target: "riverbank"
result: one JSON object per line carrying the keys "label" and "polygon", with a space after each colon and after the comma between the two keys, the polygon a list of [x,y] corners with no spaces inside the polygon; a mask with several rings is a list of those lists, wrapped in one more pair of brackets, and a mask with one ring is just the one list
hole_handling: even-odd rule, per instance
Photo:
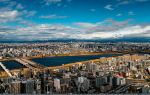
{"label": "riverbank", "polygon": [[[62,64],[58,66],[59,65],[53,66],[48,66],[45,68],[44,67],[44,71],[46,69],[51,69],[52,70],[56,69],[69,67],[77,64],[84,64],[90,61],[96,62],[95,61],[99,60],[99,57],[97,57],[97,58],[89,60],[84,61],[80,61],[71,63],[67,63],[63,65],[62,66],[63,62]],[[18,69],[13,69],[9,71],[13,73],[15,72],[18,71],[16,72],[20,71],[24,71],[26,69],[28,70],[28,68],[20,68]],[[6,72],[2,71],[1,72],[0,76],[3,77],[8,77]],[[111,58],[112,57],[116,56],[116,55],[111,55]],[[110,57],[110,56],[104,56],[106,57]],[[117,55],[117,57],[118,56],[121,54]],[[104,55],[106,55],[105,53]],[[103,56],[102,55],[102,57],[103,57]],[[37,62],[37,64],[38,64],[38,63]]]}
{"label": "riverbank", "polygon": [[[32,59],[39,58],[52,57],[57,57],[60,56],[58,57],[63,56],[82,56],[95,55],[108,54],[139,54],[140,53],[145,54],[143,53],[148,54],[150,53],[150,51],[138,52],[140,51],[131,51],[117,52],[108,51],[106,52],[86,52],[82,53],[68,54],[51,54],[43,55],[45,54],[36,56],[24,57],[16,57],[19,58]],[[5,59],[0,59],[0,62],[5,61],[10,61],[16,59],[14,58],[3,58]]]}
{"label": "riverbank", "polygon": [[[119,55],[117,56],[107,57],[94,59],[90,60],[77,62],[65,64],[58,66],[50,66],[43,69],[42,70],[50,69],[51,70],[55,70],[64,68],[68,68],[75,65],[85,64],[89,62],[92,62],[90,63],[95,62],[93,63],[98,62],[105,62],[109,60],[112,60],[112,58],[123,57],[127,57],[125,58],[130,57],[131,57],[132,60],[135,60],[144,58],[144,56],[140,55],[136,56],[138,55],[133,56],[135,55],[131,56],[127,56]],[[20,71],[25,72],[29,70],[29,68],[22,68],[18,69],[15,69],[11,70],[10,69],[11,73],[18,72]],[[3,71],[0,72],[0,77],[8,77],[7,73]],[[38,69],[39,71],[42,69]]]}
{"label": "riverbank", "polygon": [[[78,54],[80,53],[76,54],[52,54],[54,55],[50,54],[46,55],[42,55],[27,57],[16,57],[19,58],[31,59],[40,58],[51,57],[55,57],[68,56],[82,56],[95,55],[108,54],[121,54],[123,53],[113,52],[87,52],[89,53],[84,53]],[[16,59],[14,58],[6,58],[4,59],[0,59],[1,63],[3,61],[10,61]]]}

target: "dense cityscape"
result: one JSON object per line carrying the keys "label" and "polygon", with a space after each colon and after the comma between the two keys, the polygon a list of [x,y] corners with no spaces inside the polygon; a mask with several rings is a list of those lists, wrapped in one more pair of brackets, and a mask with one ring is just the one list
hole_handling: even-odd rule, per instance
{"label": "dense cityscape", "polygon": [[[118,94],[123,93],[143,93],[147,94],[150,93],[150,56],[148,52],[150,49],[150,43],[109,43],[87,42],[58,42],[56,43],[52,42],[50,43],[16,43],[10,44],[4,43],[0,45],[1,56],[1,60],[0,67],[1,65],[0,78],[0,93],[7,94],[67,94],[96,94],[105,93],[110,94],[114,93]],[[51,56],[51,57],[64,56],[90,56],[95,55],[112,54],[118,54],[117,56],[113,55],[110,57],[102,57],[95,59],[88,60],[80,62],[76,62],[68,64],[63,64],[60,66],[44,66],[44,64],[34,62],[30,59],[43,58]],[[10,61],[13,60],[19,63],[16,64],[21,64],[24,66],[21,68],[14,68],[10,70],[5,65],[4,61]],[[55,62],[53,63],[52,62],[46,64],[56,64]]]}
{"label": "dense cityscape", "polygon": [[98,52],[105,53],[112,53],[110,52],[117,53],[121,52],[128,53],[141,53],[150,52],[150,44],[148,43],[128,43],[124,42],[120,43],[109,43],[91,42],[57,42],[53,42],[51,43],[33,43],[27,44],[29,43],[12,44],[8,43],[0,44],[0,58],[2,59],[14,57],[31,57],[35,56],[40,57],[48,55],[59,55],[64,54],[62,55],[73,54],[77,54],[100,53]]}

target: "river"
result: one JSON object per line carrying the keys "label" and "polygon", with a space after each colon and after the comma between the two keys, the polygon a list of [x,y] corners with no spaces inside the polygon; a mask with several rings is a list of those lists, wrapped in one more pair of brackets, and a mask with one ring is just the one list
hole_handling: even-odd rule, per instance
{"label": "river", "polygon": [[[30,59],[33,61],[39,64],[43,65],[47,67],[52,66],[59,66],[63,64],[67,64],[76,62],[85,61],[89,60],[96,59],[103,57],[106,57],[119,56],[123,54],[101,54],[99,55],[84,55],[80,56],[82,55],[78,56],[60,56],[52,57],[38,58]],[[6,67],[6,68],[10,70],[14,69],[23,68],[25,67],[21,64],[15,61],[4,61],[6,62],[2,62]],[[0,70],[2,69],[1,67]]]}

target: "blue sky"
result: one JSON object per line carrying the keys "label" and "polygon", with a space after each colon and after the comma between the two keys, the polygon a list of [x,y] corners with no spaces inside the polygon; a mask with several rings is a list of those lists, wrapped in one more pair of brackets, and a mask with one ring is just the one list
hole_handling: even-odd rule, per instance
{"label": "blue sky", "polygon": [[0,40],[42,40],[59,39],[63,38],[68,39],[95,39],[126,38],[124,37],[130,38],[139,37],[150,38],[150,0],[0,0]]}

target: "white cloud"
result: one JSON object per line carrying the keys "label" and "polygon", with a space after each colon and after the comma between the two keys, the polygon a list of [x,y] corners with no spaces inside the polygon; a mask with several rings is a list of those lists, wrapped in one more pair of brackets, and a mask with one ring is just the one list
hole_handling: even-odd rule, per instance
{"label": "white cloud", "polygon": [[8,11],[0,12],[0,22],[3,23],[10,21],[15,21],[18,16],[19,16],[19,12],[16,10],[12,10],[14,11]]}
{"label": "white cloud", "polygon": [[22,4],[15,1],[9,0],[0,0],[0,4],[1,2],[3,6],[0,7],[0,21],[3,25],[5,22],[5,24],[10,22],[14,22],[15,24],[25,22],[23,18],[26,17],[31,17],[35,15],[36,13],[36,11],[32,10],[33,11],[23,10],[25,9],[23,5]]}
{"label": "white cloud", "polygon": [[20,10],[24,8],[22,5],[23,4],[17,4],[16,8]]}
{"label": "white cloud", "polygon": [[12,11],[10,11],[2,12],[0,14],[0,18],[14,18],[18,16],[18,11],[16,10]]}
{"label": "white cloud", "polygon": [[119,2],[115,5],[117,6],[124,5],[133,4],[139,2],[140,3],[150,1],[148,0],[116,0]]}
{"label": "white cloud", "polygon": [[123,15],[120,13],[119,14],[115,15],[119,17]]}
{"label": "white cloud", "polygon": [[[130,25],[129,22],[131,20],[128,20],[120,22],[113,20],[106,20],[102,22],[93,23],[89,23],[81,22],[73,23],[73,25],[69,26],[70,25],[52,24],[42,24],[30,26],[25,27],[21,27],[13,28],[13,29],[9,27],[0,27],[0,35],[4,37],[2,38],[0,38],[1,39],[11,39],[13,40],[14,38],[18,40],[42,40],[57,39],[61,38],[72,39],[98,39],[113,38],[132,37],[150,37],[150,25],[144,25],[146,26],[138,25]],[[74,25],[78,26],[80,27],[75,27]]]}
{"label": "white cloud", "polygon": [[108,10],[114,10],[114,7],[113,9],[111,4],[108,5],[107,4],[104,8]]}
{"label": "white cloud", "polygon": [[23,24],[25,26],[32,26],[37,25],[35,23],[27,20],[19,19],[18,24],[19,22],[19,25]]}
{"label": "white cloud", "polygon": [[[56,4],[57,6],[61,6],[63,4],[61,4],[63,0],[47,0],[43,0],[42,4],[43,2],[44,4],[50,6],[48,5]],[[71,2],[73,0],[64,0],[66,2]]]}
{"label": "white cloud", "polygon": [[26,17],[30,17],[34,16],[37,12],[38,11],[32,10],[30,11],[26,10],[22,10],[20,13],[21,15]]}
{"label": "white cloud", "polygon": [[[136,37],[145,37],[150,37],[150,26],[143,27],[139,25],[135,26],[129,26],[118,30],[114,30],[110,32],[104,32],[106,31],[101,32],[103,31],[99,32],[94,32],[87,34],[81,35],[81,38],[87,39],[100,38],[102,39],[107,38],[113,38],[128,37],[135,37],[134,35],[136,35]],[[146,35],[143,35],[144,34]]]}
{"label": "white cloud", "polygon": [[21,11],[15,10],[2,10],[4,11],[0,11],[0,22],[2,23],[15,22],[23,22],[23,20],[24,22],[23,17],[30,17],[35,15],[36,13],[36,11],[29,11],[25,10]]}
{"label": "white cloud", "polygon": [[118,2],[117,6],[130,4],[132,2],[128,0],[121,0],[123,1],[119,1],[119,4]]}
{"label": "white cloud", "polygon": [[35,15],[37,12],[33,10],[32,11],[28,11],[27,15],[25,16],[30,17],[31,17]]}
{"label": "white cloud", "polygon": [[63,0],[44,0],[45,5],[49,5],[59,3]]}
{"label": "white cloud", "polygon": [[112,19],[108,19],[102,22],[94,23],[87,23],[83,22],[73,23],[76,25],[80,27],[81,28],[85,28],[87,32],[101,32],[106,31],[107,32],[115,30],[117,30],[123,27],[128,26],[128,24],[131,20],[130,19],[123,21],[116,21]]}
{"label": "white cloud", "polygon": [[60,19],[67,18],[67,16],[64,16],[53,14],[52,15],[40,16],[40,18],[49,19]]}
{"label": "white cloud", "polygon": [[[125,27],[124,29],[117,31],[117,33],[123,36],[128,37],[148,37],[149,36],[150,38],[150,31],[149,33],[150,29],[150,25],[148,26],[143,27],[139,25],[137,25],[135,26]],[[142,35],[145,34],[146,33],[146,35]],[[137,36],[134,36],[135,35]]]}
{"label": "white cloud", "polygon": [[82,28],[86,28],[98,26],[95,24],[84,22],[78,22],[73,24],[76,25]]}
{"label": "white cloud", "polygon": [[132,16],[135,15],[134,12],[130,11],[129,13],[128,11],[128,15]]}

